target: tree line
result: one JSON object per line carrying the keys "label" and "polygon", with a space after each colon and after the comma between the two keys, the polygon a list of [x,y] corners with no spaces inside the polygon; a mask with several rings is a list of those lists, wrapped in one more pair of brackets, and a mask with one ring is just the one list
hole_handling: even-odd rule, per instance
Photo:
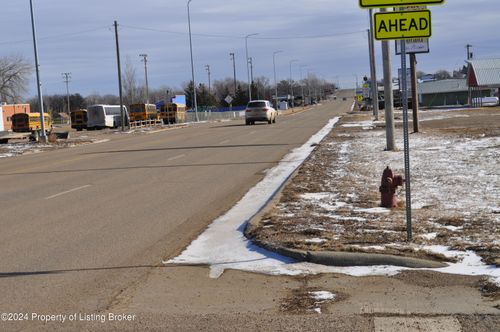
{"label": "tree line", "polygon": [[[21,56],[6,56],[0,58],[0,101],[11,103],[29,102],[33,110],[38,109],[38,100],[34,97],[26,100],[25,96],[28,90],[29,80],[33,72],[33,65]],[[196,91],[197,95],[197,103],[199,107],[225,107],[229,106],[225,100],[229,94],[233,99],[232,106],[243,106],[249,101],[247,81],[237,80],[235,83],[233,78],[227,78],[215,80],[209,89],[205,83],[198,83]],[[311,100],[318,100],[334,92],[336,88],[334,84],[318,77],[314,74],[311,74],[299,81],[280,80],[277,84],[277,92],[280,97],[292,95],[299,98],[305,97]],[[145,85],[139,83],[137,72],[128,57],[123,73],[123,101],[125,105],[137,103],[143,103],[147,100]],[[180,88],[165,86],[149,89],[148,94],[150,103],[155,103],[168,100],[175,95],[185,95],[188,109],[193,106],[193,82],[187,81]],[[110,94],[102,95],[95,93],[84,97],[78,93],[73,93],[69,96],[71,109],[82,109],[93,104],[119,104],[119,99],[117,95]],[[252,99],[261,99],[272,100],[276,92],[276,88],[266,76],[255,77],[251,85]],[[44,106],[46,110],[55,113],[67,112],[67,96],[64,94],[44,95]]]}

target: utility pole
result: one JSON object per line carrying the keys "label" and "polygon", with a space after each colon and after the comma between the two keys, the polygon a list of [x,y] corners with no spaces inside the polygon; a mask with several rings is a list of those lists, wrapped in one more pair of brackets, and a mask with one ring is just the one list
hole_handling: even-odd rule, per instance
{"label": "utility pole", "polygon": [[205,65],[205,69],[207,70],[208,76],[208,92],[210,95],[211,91],[211,78],[210,65]]}
{"label": "utility pole", "polygon": [[125,116],[123,104],[122,82],[121,77],[121,70],[120,53],[119,42],[118,29],[118,25],[117,21],[114,21],[115,36],[116,42],[116,50],[117,60],[118,74],[119,94],[120,104],[121,126],[121,130],[124,131],[125,129]]}
{"label": "utility pole", "polygon": [[67,113],[69,116],[70,112],[70,105],[69,88],[69,84],[71,77],[71,73],[69,72],[64,72],[66,73],[62,73],[63,78],[66,85],[67,95]]}
{"label": "utility pole", "polygon": [[379,119],[378,93],[377,77],[376,73],[375,52],[373,30],[373,10],[369,8],[369,16],[370,28],[368,31],[369,48],[370,56],[370,61],[371,83],[371,90],[372,100],[373,114],[377,122]]}
{"label": "utility pole", "polygon": [[230,55],[233,65],[233,72],[234,90],[234,96],[236,96],[237,86],[236,74],[235,57],[235,53],[230,53]]}
{"label": "utility pole", "polygon": [[41,125],[40,140],[41,142],[46,143],[47,139],[45,128],[44,108],[43,103],[43,99],[41,87],[41,82],[40,78],[38,53],[36,32],[36,28],[34,15],[33,4],[32,0],[30,0],[30,11],[31,15],[32,31],[34,48],[35,64],[37,83],[38,100]]}
{"label": "utility pole", "polygon": [[193,0],[188,0],[187,5],[188,20],[189,36],[190,47],[191,69],[192,74],[193,94],[193,98],[194,104],[193,104],[195,115],[196,122],[199,122],[198,112],[196,90],[196,86],[194,70],[194,62],[193,58],[192,39],[191,29],[190,16],[190,2]]}
{"label": "utility pole", "polygon": [[[393,100],[393,94],[391,64],[390,45],[388,41],[382,41],[383,70],[384,72],[384,88],[385,110],[386,132],[386,144],[387,142],[386,151],[395,151],[395,142],[394,135],[395,127],[394,123]],[[383,12],[387,11],[387,9],[383,8],[379,11]]]}
{"label": "utility pole", "polygon": [[149,93],[148,80],[147,61],[148,61],[147,59],[148,55],[146,54],[141,54],[138,56],[143,57],[143,60],[140,60],[144,62],[145,76],[145,86],[146,100],[146,104],[149,104]]}
{"label": "utility pole", "polygon": [[251,82],[250,70],[249,66],[250,62],[248,51],[248,38],[252,36],[258,35],[258,33],[254,33],[245,36],[245,41],[246,61],[247,70],[248,82],[248,93],[249,101],[253,100],[252,99],[252,88],[251,83],[252,85],[253,77]]}
{"label": "utility pole", "polygon": [[467,53],[467,60],[471,60],[473,58],[473,54],[470,52],[470,48],[474,47],[473,46],[469,44],[466,45]]}

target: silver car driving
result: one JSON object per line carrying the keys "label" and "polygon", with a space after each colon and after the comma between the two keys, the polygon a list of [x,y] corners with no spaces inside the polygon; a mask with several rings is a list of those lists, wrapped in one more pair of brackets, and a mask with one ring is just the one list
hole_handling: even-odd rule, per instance
{"label": "silver car driving", "polygon": [[256,121],[267,121],[269,125],[272,123],[276,123],[277,112],[272,106],[270,102],[266,100],[255,100],[249,102],[246,108],[245,113],[245,121],[246,125],[255,124]]}

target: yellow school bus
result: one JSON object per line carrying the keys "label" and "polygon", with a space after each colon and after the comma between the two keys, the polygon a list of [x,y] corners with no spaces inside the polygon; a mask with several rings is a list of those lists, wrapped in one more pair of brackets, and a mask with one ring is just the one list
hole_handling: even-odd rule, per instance
{"label": "yellow school bus", "polygon": [[163,120],[164,124],[186,122],[186,106],[182,104],[172,103],[168,103],[161,106],[159,117]]}
{"label": "yellow school bus", "polygon": [[[39,113],[17,113],[12,115],[11,120],[12,118],[12,128],[13,132],[34,132],[41,129],[41,121]],[[48,113],[44,113],[44,119],[45,131],[50,131],[52,124],[50,115]]]}
{"label": "yellow school bus", "polygon": [[87,110],[85,109],[82,109],[78,110],[74,110],[70,112],[71,122],[71,128],[75,129],[78,131],[80,131],[84,129],[87,129],[87,121],[88,123]]}
{"label": "yellow school bus", "polygon": [[158,113],[155,104],[134,104],[130,105],[129,110],[130,121],[156,120],[158,117]]}

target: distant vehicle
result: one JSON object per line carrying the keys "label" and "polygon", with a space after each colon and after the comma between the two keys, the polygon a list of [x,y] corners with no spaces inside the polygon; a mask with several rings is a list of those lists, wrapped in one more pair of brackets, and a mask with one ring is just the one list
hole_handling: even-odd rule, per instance
{"label": "distant vehicle", "polygon": [[155,104],[133,104],[129,106],[130,117],[130,121],[135,121],[156,120],[158,117],[158,113]]}
{"label": "distant vehicle", "polygon": [[[122,126],[120,105],[92,105],[87,108],[87,129],[92,129],[115,128]],[[128,114],[126,106],[123,106],[124,112],[125,121],[124,125],[128,125]]]}
{"label": "distant vehicle", "polygon": [[276,123],[277,112],[272,106],[270,102],[266,100],[253,100],[255,101],[250,101],[247,105],[245,112],[245,121],[246,125],[255,124],[256,121],[267,121],[269,125],[272,123]]}
{"label": "distant vehicle", "polygon": [[[17,113],[12,115],[12,131],[20,133],[33,133],[41,129],[41,119],[39,113]],[[52,126],[51,118],[48,113],[44,113],[44,121],[45,131],[49,132]]]}
{"label": "distant vehicle", "polygon": [[83,109],[79,109],[81,110],[75,110],[70,112],[71,124],[71,128],[75,129],[78,131],[82,131],[83,129],[87,129],[87,124],[88,120],[87,115],[87,110]]}
{"label": "distant vehicle", "polygon": [[181,123],[186,121],[186,106],[182,104],[174,103],[168,103],[161,106],[159,114],[160,119],[162,119],[164,124],[175,123]]}

